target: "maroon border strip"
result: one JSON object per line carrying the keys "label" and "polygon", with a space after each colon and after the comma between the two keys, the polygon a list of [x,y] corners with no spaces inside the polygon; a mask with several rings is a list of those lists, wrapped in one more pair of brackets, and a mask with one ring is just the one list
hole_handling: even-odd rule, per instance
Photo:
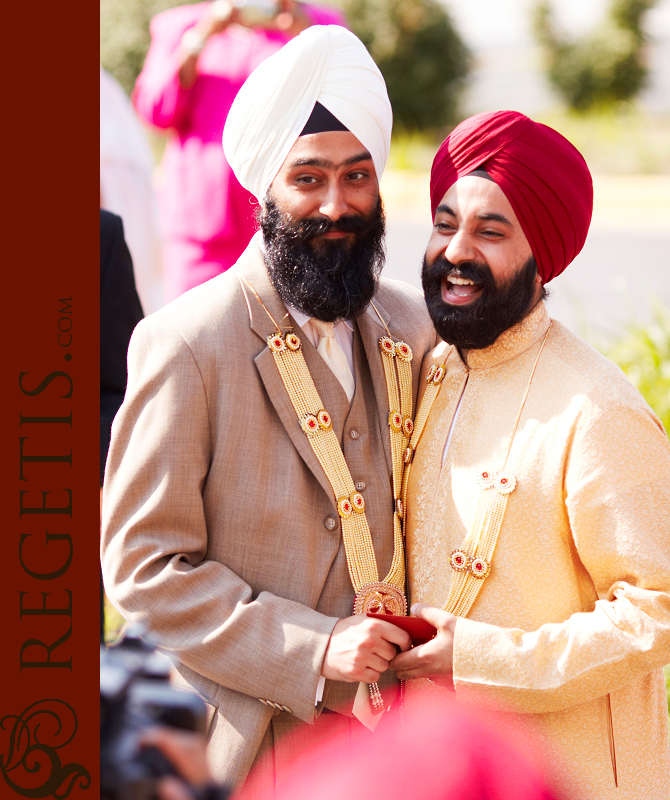
{"label": "maroon border strip", "polygon": [[0,703],[0,797],[26,797],[42,786],[40,796],[97,797],[99,781],[99,604],[98,595],[99,489],[98,485],[99,367],[99,289],[98,69],[98,4],[78,0],[64,4],[11,4],[4,8],[5,52],[3,84],[3,164],[5,176],[2,249],[6,285],[4,359],[1,496],[6,518],[0,591],[4,627],[1,654],[3,686]]}

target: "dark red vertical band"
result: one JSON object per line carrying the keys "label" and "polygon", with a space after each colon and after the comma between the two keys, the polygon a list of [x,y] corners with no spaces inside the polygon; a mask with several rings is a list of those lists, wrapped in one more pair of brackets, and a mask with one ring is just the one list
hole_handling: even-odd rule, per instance
{"label": "dark red vertical band", "polygon": [[2,272],[4,277],[1,501],[4,514],[0,591],[2,618],[0,717],[0,797],[97,797],[99,778],[99,613],[98,609],[99,491],[98,483],[99,371],[99,206],[98,127],[99,11],[96,3],[73,0],[68,3],[14,3],[3,6],[2,149]]}

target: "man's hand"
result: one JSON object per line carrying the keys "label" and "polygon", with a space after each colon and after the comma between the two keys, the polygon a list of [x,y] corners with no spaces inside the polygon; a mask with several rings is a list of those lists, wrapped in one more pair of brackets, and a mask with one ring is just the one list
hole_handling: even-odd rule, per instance
{"label": "man's hand", "polygon": [[[206,738],[202,734],[164,726],[157,726],[143,730],[140,736],[140,744],[145,747],[155,747],[165,755],[184,780],[193,787],[202,787],[212,780],[206,757]],[[177,779],[171,779],[168,783],[175,783]]]}
{"label": "man's hand", "polygon": [[453,664],[453,641],[457,617],[447,612],[426,604],[414,604],[411,609],[412,614],[434,625],[438,632],[434,639],[407,652],[401,653],[392,660],[389,666],[397,672],[397,677],[402,680],[410,680],[418,678],[428,678],[448,688],[453,688],[452,672]]}
{"label": "man's hand", "polygon": [[372,683],[378,681],[382,672],[386,671],[390,662],[397,654],[397,649],[408,650],[412,644],[409,634],[391,623],[361,615],[357,615],[339,620],[333,630],[324,659],[321,674],[326,679],[348,682],[361,682]]}

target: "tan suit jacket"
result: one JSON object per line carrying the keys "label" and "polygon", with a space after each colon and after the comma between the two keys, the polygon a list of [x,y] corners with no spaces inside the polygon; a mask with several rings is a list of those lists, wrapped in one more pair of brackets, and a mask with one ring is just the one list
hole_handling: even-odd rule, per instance
{"label": "tan suit jacket", "polygon": [[[107,594],[127,619],[145,621],[179,662],[180,679],[203,695],[212,708],[211,745],[217,779],[235,783],[245,778],[272,715],[280,706],[307,723],[314,722],[316,689],[325,651],[336,619],[350,615],[354,596],[347,575],[338,517],[330,485],[301,428],[266,343],[275,328],[269,314],[284,328],[292,323],[271,284],[255,238],[234,268],[193,290],[138,325],[129,348],[129,372],[127,396],[114,424],[104,497],[102,557]],[[371,307],[355,321],[354,351],[357,389],[350,408],[341,386],[304,335],[302,339],[306,361],[339,435],[355,482],[361,479],[381,577],[386,573],[392,556],[391,465],[388,435],[388,400],[377,340],[387,331]],[[405,284],[383,280],[373,302],[394,337],[411,345],[415,394],[421,361],[436,341],[421,294]],[[355,684],[336,684],[326,688],[326,698],[347,699]],[[254,287],[268,311],[242,283],[241,275]]]}

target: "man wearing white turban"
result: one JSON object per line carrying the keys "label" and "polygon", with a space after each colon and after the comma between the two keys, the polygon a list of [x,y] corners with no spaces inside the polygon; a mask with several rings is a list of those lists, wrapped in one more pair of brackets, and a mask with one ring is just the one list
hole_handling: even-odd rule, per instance
{"label": "man wearing white turban", "polygon": [[405,614],[404,564],[400,478],[421,361],[436,339],[421,294],[404,284],[381,279],[384,223],[378,183],[388,155],[392,115],[383,79],[360,40],[340,26],[314,26],[257,67],[235,99],[223,136],[226,155],[240,182],[258,197],[260,230],[234,268],[187,293],[139,325],[130,344],[128,391],[113,430],[103,508],[103,566],[108,596],[128,619],[145,621],[177,661],[178,681],[199,691],[210,706],[210,760],[215,777],[231,784],[242,782],[256,759],[255,781],[247,782],[247,797],[281,783],[281,766],[322,735],[365,722],[372,729],[395,695],[397,683],[387,663],[411,642],[404,630],[365,615],[365,611]]}

